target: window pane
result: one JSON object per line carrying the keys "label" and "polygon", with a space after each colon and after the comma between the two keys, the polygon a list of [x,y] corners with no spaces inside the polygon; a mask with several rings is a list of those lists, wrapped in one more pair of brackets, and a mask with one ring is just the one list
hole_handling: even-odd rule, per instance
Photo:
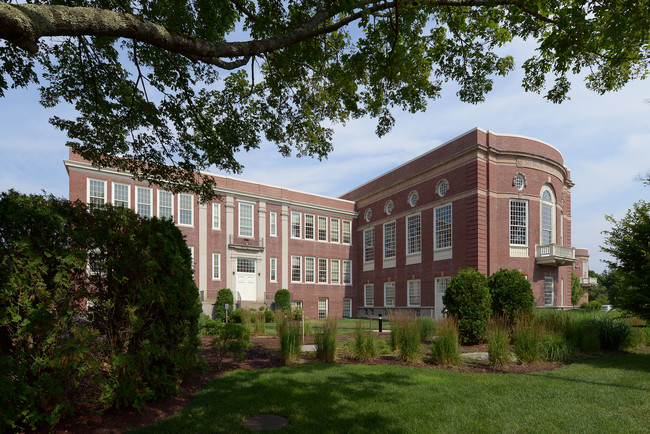
{"label": "window pane", "polygon": [[327,241],[327,217],[319,216],[318,219],[318,240],[321,241]]}
{"label": "window pane", "polygon": [[312,215],[305,214],[305,239],[315,240],[314,239],[314,216]]}
{"label": "window pane", "polygon": [[137,208],[136,210],[139,215],[146,217],[151,217],[151,189],[147,188],[140,187],[136,187],[137,203]]}
{"label": "window pane", "polygon": [[163,218],[172,218],[173,214],[173,193],[161,190],[158,190],[158,217]]}
{"label": "window pane", "polygon": [[523,200],[511,200],[510,205],[510,244],[519,245],[527,245],[527,201]]}
{"label": "window pane", "polygon": [[305,260],[305,282],[308,283],[314,283],[315,281],[315,273],[314,269],[315,265],[315,258],[311,257],[306,257]]}
{"label": "window pane", "polygon": [[178,195],[179,201],[179,224],[191,226],[193,223],[193,195],[182,193]]}
{"label": "window pane", "polygon": [[365,306],[370,306],[368,307],[374,306],[374,285],[370,284],[366,284],[365,286],[364,284],[365,302]]}
{"label": "window pane", "polygon": [[346,220],[345,219],[342,223],[342,243],[347,244],[351,244],[351,222]]}
{"label": "window pane", "polygon": [[384,258],[387,259],[396,258],[396,222],[391,222],[384,225]]}
{"label": "window pane", "polygon": [[364,230],[364,262],[370,262],[374,260],[374,228]]}
{"label": "window pane", "polygon": [[216,253],[213,253],[212,257],[213,261],[213,280],[219,280],[220,278],[220,254]]}
{"label": "window pane", "polygon": [[541,226],[542,232],[541,230],[542,239],[541,244],[543,245],[552,244],[552,207],[546,205],[542,205],[542,222]]}
{"label": "window pane", "polygon": [[292,238],[300,238],[301,236],[301,214],[297,212],[292,212],[291,215],[291,226],[292,230],[291,235]]}
{"label": "window pane", "polygon": [[248,237],[253,237],[253,205],[251,204],[239,203],[239,236]]}
{"label": "window pane", "polygon": [[449,204],[435,209],[435,248],[437,249],[448,248],[452,246],[452,208],[451,204]]}
{"label": "window pane", "polygon": [[409,306],[420,306],[420,280],[412,280],[408,282],[408,288]]}
{"label": "window pane", "polygon": [[327,277],[328,269],[328,262],[327,258],[319,258],[318,261],[318,282],[321,283],[327,283],[328,281]]}
{"label": "window pane", "polygon": [[277,213],[271,211],[270,216],[270,235],[273,236],[277,236]]}
{"label": "window pane", "polygon": [[103,205],[105,202],[105,187],[106,183],[103,181],[89,179],[89,205],[92,206]]}
{"label": "window pane", "polygon": [[340,220],[336,219],[331,219],[330,222],[331,227],[330,228],[331,231],[330,236],[330,241],[333,243],[339,243],[340,239],[340,231],[339,227],[340,223]]}
{"label": "window pane", "polygon": [[215,229],[220,229],[221,215],[221,204],[217,202],[213,202],[212,207],[213,217],[212,228]]}
{"label": "window pane", "polygon": [[352,265],[351,261],[347,260],[343,260],[343,283],[346,284],[351,284],[352,282]]}
{"label": "window pane", "polygon": [[331,283],[334,284],[339,284],[340,282],[340,260],[338,259],[332,259],[331,262]]}
{"label": "window pane", "polygon": [[394,307],[395,305],[395,282],[385,282],[384,285],[384,302],[386,307]]}
{"label": "window pane", "polygon": [[301,282],[301,264],[302,258],[299,256],[292,256],[291,261],[292,271],[291,278],[292,282]]}
{"label": "window pane", "polygon": [[407,254],[421,253],[421,235],[420,214],[407,217]]}
{"label": "window pane", "polygon": [[130,207],[129,200],[129,192],[130,186],[125,184],[112,183],[114,188],[113,195],[113,203],[115,206]]}

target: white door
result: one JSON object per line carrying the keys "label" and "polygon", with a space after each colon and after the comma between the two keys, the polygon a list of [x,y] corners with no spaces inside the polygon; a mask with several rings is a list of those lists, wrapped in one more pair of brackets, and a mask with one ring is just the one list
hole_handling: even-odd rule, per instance
{"label": "white door", "polygon": [[235,282],[236,286],[236,291],[238,291],[242,301],[257,301],[256,280],[256,263],[255,259],[247,258],[237,258],[237,269]]}

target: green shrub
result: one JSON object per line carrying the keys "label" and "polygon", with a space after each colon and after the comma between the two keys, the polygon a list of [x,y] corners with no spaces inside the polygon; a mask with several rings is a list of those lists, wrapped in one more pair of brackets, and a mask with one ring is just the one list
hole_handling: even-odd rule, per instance
{"label": "green shrub", "polygon": [[364,322],[357,320],[355,328],[355,338],[353,348],[353,357],[358,360],[365,361],[373,360],[377,357],[378,351],[376,340],[369,329],[364,326]]}
{"label": "green shrub", "polygon": [[198,329],[200,334],[207,335],[217,335],[221,326],[221,322],[215,320],[204,314],[201,314],[199,321]]}
{"label": "green shrub", "polygon": [[221,364],[221,360],[224,354],[230,352],[243,359],[246,350],[251,347],[250,338],[250,329],[239,323],[226,323],[220,325],[219,331],[214,340],[213,339],[213,344],[218,351],[219,357],[219,364]]}
{"label": "green shrub", "polygon": [[264,310],[265,320],[266,323],[271,323],[274,321],[275,315],[273,311],[269,309],[265,309],[267,310]]}
{"label": "green shrub", "polygon": [[538,324],[546,330],[561,334],[566,334],[569,324],[572,320],[567,313],[548,309],[541,309],[535,319]]}
{"label": "green shrub", "polygon": [[515,354],[521,363],[530,364],[540,362],[542,355],[542,348],[543,330],[535,321],[522,319],[517,322],[513,332],[513,346]]}
{"label": "green shrub", "polygon": [[500,367],[509,364],[511,355],[510,346],[509,331],[506,320],[499,318],[493,318],[493,320],[489,323],[487,333],[487,339],[488,361],[490,365]]}
{"label": "green shrub", "polygon": [[457,326],[456,322],[452,318],[448,318],[438,324],[438,335],[431,346],[431,359],[433,363],[447,366],[451,366],[460,364],[461,360]]}
{"label": "green shrub", "polygon": [[291,320],[285,315],[282,314],[282,310],[281,311],[276,312],[276,330],[280,339],[280,354],[284,362],[287,363],[293,362],[299,358],[301,353],[302,342],[301,327],[299,322]]}
{"label": "green shrub", "polygon": [[609,316],[601,316],[593,317],[592,321],[598,330],[598,334],[600,339],[600,343],[601,349],[611,351],[619,351],[629,346],[632,338],[632,328],[629,323],[623,320]]}
{"label": "green shrub", "polygon": [[251,315],[251,311],[247,309],[240,309],[241,324],[250,329],[252,321]]}
{"label": "green shrub", "polygon": [[275,294],[274,300],[276,305],[276,309],[279,309],[287,311],[291,311],[291,295],[288,289],[279,289]]}
{"label": "green shrub", "polygon": [[229,312],[228,317],[228,322],[235,323],[242,323],[242,309],[239,308]]}
{"label": "green shrub", "polygon": [[258,335],[264,335],[265,333],[266,315],[264,311],[260,311],[255,313],[254,317],[255,327],[255,334]]}
{"label": "green shrub", "polygon": [[332,363],[335,358],[337,343],[336,333],[337,329],[337,323],[335,318],[328,318],[324,323],[322,329],[316,333],[315,339],[316,347],[316,356],[319,361],[327,363]]}
{"label": "green shrub", "polygon": [[225,308],[225,304],[228,304],[229,308],[228,316],[234,309],[234,298],[232,293],[229,288],[223,288],[219,290],[216,301],[214,305],[214,309],[213,314],[214,319],[221,322],[225,322],[226,315]]}
{"label": "green shrub", "polygon": [[481,273],[471,268],[462,269],[451,279],[443,299],[447,311],[457,319],[461,344],[471,344],[480,342],[484,339],[488,320],[491,315],[491,299],[486,277]]}
{"label": "green shrub", "polygon": [[435,333],[435,324],[432,318],[426,317],[419,317],[418,320],[420,331],[420,337],[422,341],[427,341],[432,339]]}
{"label": "green shrub", "polygon": [[601,348],[599,331],[597,326],[591,321],[586,319],[581,321],[579,325],[580,336],[579,337],[579,347],[581,351],[589,353],[594,353],[600,351]]}
{"label": "green shrub", "polygon": [[492,314],[504,317],[511,324],[513,325],[518,315],[523,314],[532,314],[534,305],[534,298],[530,283],[524,274],[518,270],[500,269],[487,279],[487,283],[491,299],[491,304]]}
{"label": "green shrub", "polygon": [[565,337],[558,333],[551,331],[544,334],[541,344],[541,350],[545,360],[552,362],[569,362],[573,359],[575,351],[573,346],[568,341]]}
{"label": "green shrub", "polygon": [[391,349],[394,353],[399,350],[401,343],[401,336],[407,326],[409,322],[409,318],[405,315],[400,313],[392,314],[390,319],[391,326],[390,343]]}
{"label": "green shrub", "polygon": [[580,308],[586,311],[590,312],[594,312],[598,311],[602,308],[602,304],[595,300],[587,302],[586,302],[581,305]]}

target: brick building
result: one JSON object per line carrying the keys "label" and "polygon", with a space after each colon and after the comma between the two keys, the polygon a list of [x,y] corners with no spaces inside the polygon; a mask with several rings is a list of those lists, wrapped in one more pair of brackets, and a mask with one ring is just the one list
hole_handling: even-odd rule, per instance
{"label": "brick building", "polygon": [[488,275],[502,268],[520,269],[530,280],[537,306],[569,307],[572,266],[588,261],[587,251],[581,251],[578,260],[571,244],[571,179],[560,152],[546,143],[525,137],[497,134],[476,128],[358,187],[337,199],[215,175],[219,199],[203,205],[191,194],[174,194],[132,179],[130,175],[109,169],[93,167],[74,153],[64,162],[70,178],[70,199],[127,206],[142,215],[173,218],[186,237],[194,259],[195,277],[206,312],[210,311],[219,289],[229,287],[239,303],[252,305],[270,301],[279,288],[289,288],[294,303],[303,307],[307,316],[314,318],[386,314],[386,309],[408,309],[422,315],[440,317],[445,286],[459,268],[472,267]]}

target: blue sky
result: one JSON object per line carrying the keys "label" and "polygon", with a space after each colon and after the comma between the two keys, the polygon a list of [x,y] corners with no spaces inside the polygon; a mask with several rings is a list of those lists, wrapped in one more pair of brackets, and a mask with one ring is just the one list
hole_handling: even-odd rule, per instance
{"label": "blue sky", "polygon": [[[282,158],[271,143],[239,156],[245,167],[240,178],[325,195],[336,196],[477,126],[498,133],[524,135],[547,142],[561,151],[575,186],[572,191],[572,246],[590,249],[590,267],[600,273],[605,267],[600,249],[603,241],[602,231],[609,228],[604,215],[620,218],[638,199],[650,200],[650,189],[634,178],[650,171],[650,81],[632,82],[619,92],[602,95],[587,90],[582,81],[576,78],[568,101],[559,105],[546,102],[540,95],[523,92],[520,72],[516,71],[508,77],[497,79],[485,103],[474,105],[458,102],[453,83],[444,87],[442,97],[430,102],[426,112],[417,114],[395,112],[396,126],[388,135],[380,139],[374,133],[376,122],[371,119],[359,119],[344,126],[335,126],[334,149],[328,159],[321,162],[307,158]],[[58,196],[68,197],[68,178],[62,162],[68,155],[65,135],[48,124],[49,116],[75,116],[65,108],[44,109],[38,104],[39,96],[36,87],[28,90],[12,90],[0,102],[0,191],[14,189],[26,193],[39,193],[43,190]]]}

